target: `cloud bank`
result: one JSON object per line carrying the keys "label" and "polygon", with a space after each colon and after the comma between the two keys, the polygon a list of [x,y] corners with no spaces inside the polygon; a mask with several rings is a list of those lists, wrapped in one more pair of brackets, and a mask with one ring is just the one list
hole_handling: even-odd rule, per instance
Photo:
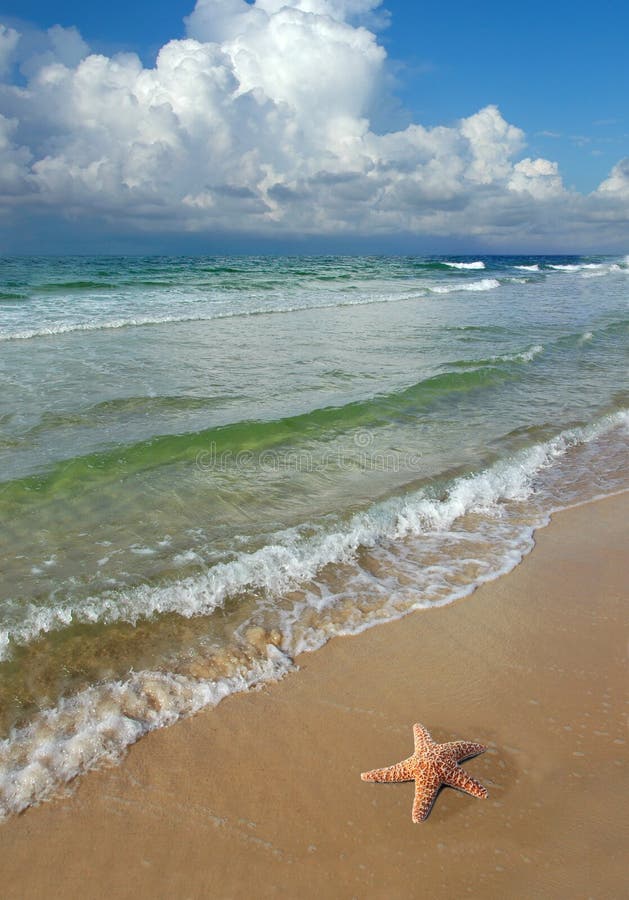
{"label": "cloud bank", "polygon": [[54,28],[34,36],[0,24],[0,193],[5,224],[44,215],[85,223],[100,221],[133,232],[243,233],[277,239],[300,235],[416,235],[466,238],[493,248],[545,249],[562,242],[566,249],[612,249],[623,244],[629,219],[629,159],[621,160],[595,192],[585,196],[565,189],[556,162],[527,157],[525,135],[490,105],[452,124],[429,128],[414,123],[402,130],[377,134],[371,122],[386,85],[386,54],[373,29],[380,0],[200,0],[186,21],[187,37],[162,46],[154,68],[144,68],[137,55],[93,55],[76,29]]}

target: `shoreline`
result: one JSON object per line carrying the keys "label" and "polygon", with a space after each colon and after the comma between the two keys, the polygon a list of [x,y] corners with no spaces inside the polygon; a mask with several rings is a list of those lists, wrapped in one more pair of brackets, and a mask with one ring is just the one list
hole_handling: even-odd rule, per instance
{"label": "shoreline", "polygon": [[[623,858],[629,827],[620,781],[627,783],[622,705],[626,697],[625,560],[629,537],[628,492],[556,512],[549,526],[535,531],[535,548],[509,573],[479,587],[473,595],[432,610],[422,610],[351,637],[337,637],[317,651],[296,658],[300,671],[245,694],[230,695],[216,707],[144,737],[117,767],[84,774],[72,796],[32,808],[0,825],[0,850],[6,897],[231,897],[260,896],[409,897],[411,883],[437,897],[472,896],[616,897],[624,890]],[[400,760],[412,751],[412,722],[422,721],[439,741],[463,739],[487,744],[488,752],[464,764],[489,789],[489,800],[483,802],[444,788],[426,824],[411,824],[412,785],[365,785],[359,772]]]}

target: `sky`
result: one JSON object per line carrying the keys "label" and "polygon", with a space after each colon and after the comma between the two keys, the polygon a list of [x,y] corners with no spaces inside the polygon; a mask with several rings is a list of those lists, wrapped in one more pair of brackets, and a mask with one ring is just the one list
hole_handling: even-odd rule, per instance
{"label": "sky", "polygon": [[108,4],[0,0],[0,252],[316,252],[626,252],[629,245],[629,65],[626,44],[629,7],[601,1],[593,9],[557,0],[532,0],[525,6],[492,2],[423,3],[392,0],[193,0],[109,0]]}

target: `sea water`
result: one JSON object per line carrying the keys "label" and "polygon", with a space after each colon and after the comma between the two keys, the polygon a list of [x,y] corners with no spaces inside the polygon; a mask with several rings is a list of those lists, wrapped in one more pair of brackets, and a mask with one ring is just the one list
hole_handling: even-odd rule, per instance
{"label": "sea water", "polygon": [[117,756],[142,735],[258,682],[284,674],[300,652],[418,609],[450,602],[517,564],[552,511],[627,488],[629,296],[629,261],[624,257],[395,257],[145,257],[17,258],[0,260],[0,813],[9,814],[47,797],[80,772]]}

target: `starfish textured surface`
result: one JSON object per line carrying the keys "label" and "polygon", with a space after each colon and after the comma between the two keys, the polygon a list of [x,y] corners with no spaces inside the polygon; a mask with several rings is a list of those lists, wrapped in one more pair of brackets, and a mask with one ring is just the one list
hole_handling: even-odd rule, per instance
{"label": "starfish textured surface", "polygon": [[390,782],[415,781],[415,794],[412,812],[412,818],[415,823],[425,820],[428,816],[442,784],[450,786],[484,800],[488,795],[486,788],[463,770],[458,764],[462,761],[484,752],[487,748],[482,744],[463,741],[451,742],[440,744],[433,741],[429,731],[417,722],[413,727],[414,741],[414,754],[403,761],[391,766],[362,773],[361,777],[364,781],[381,782]]}

